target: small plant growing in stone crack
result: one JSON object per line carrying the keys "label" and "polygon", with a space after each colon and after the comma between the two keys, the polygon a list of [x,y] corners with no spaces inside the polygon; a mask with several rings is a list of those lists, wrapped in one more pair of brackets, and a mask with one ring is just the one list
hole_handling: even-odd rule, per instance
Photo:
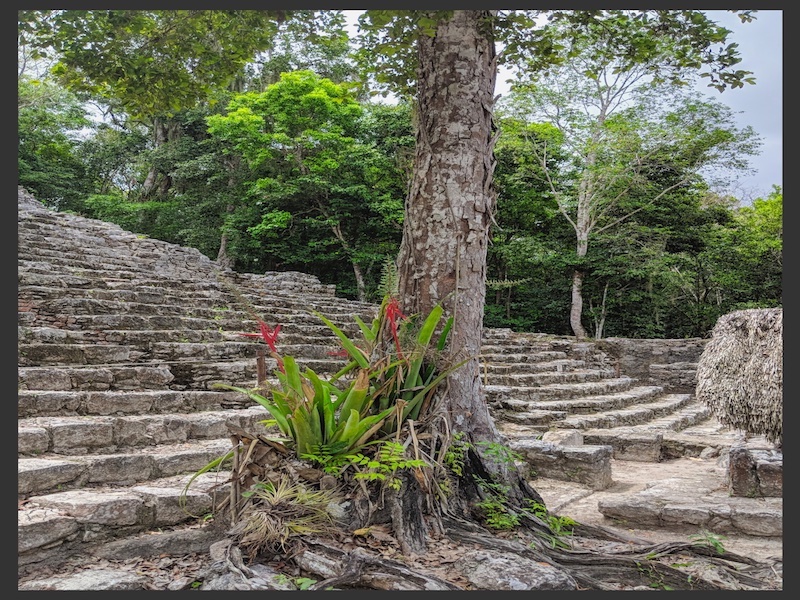
{"label": "small plant growing in stone crack", "polygon": [[636,563],[639,571],[642,575],[650,580],[649,587],[666,591],[673,591],[674,588],[664,583],[662,574],[657,571],[651,564],[645,565],[637,561]]}
{"label": "small plant growing in stone crack", "polygon": [[465,462],[466,453],[472,446],[469,442],[465,441],[463,432],[457,432],[452,436],[452,441],[447,450],[444,454],[443,459],[444,464],[457,476],[462,476]]}
{"label": "small plant growing in stone crack", "polygon": [[704,529],[700,529],[702,530],[697,534],[690,536],[690,540],[692,540],[692,545],[699,546],[704,546],[713,548],[718,554],[724,554],[726,550],[721,540],[726,539],[725,537],[714,533]]}

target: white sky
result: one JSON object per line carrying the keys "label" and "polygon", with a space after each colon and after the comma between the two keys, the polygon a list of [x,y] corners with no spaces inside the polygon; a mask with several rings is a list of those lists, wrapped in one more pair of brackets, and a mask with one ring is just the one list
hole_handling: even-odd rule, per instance
{"label": "white sky", "polygon": [[[728,38],[728,43],[737,43],[741,61],[735,68],[753,72],[757,84],[727,90],[721,93],[702,82],[699,90],[731,108],[738,115],[740,127],[750,126],[763,138],[760,154],[750,159],[751,165],[757,171],[753,175],[739,177],[735,186],[729,190],[731,194],[747,203],[758,197],[766,197],[772,190],[773,185],[782,186],[783,122],[782,116],[783,24],[783,12],[779,10],[759,10],[755,15],[757,19],[749,23],[742,23],[736,15],[724,10],[707,11],[713,20],[732,31]],[[496,94],[505,94],[509,88],[505,81],[510,78],[509,72],[501,70],[497,77]],[[349,22],[354,25],[356,16],[363,11],[344,11],[353,14]]]}

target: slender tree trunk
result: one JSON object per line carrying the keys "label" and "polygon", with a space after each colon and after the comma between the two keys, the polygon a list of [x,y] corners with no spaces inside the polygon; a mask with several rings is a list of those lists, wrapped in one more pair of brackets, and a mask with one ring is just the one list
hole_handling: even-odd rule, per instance
{"label": "slender tree trunk", "polygon": [[579,340],[586,338],[586,333],[582,323],[582,316],[583,300],[582,296],[583,274],[581,270],[577,269],[573,271],[572,280],[571,298],[570,321],[570,325],[575,336]]}
{"label": "slender tree trunk", "polygon": [[[332,227],[332,231],[344,249],[350,260],[352,266],[357,287],[357,292],[358,300],[362,302],[366,301],[366,285],[363,273],[361,267],[355,259],[354,254],[351,247],[342,233],[340,225],[338,224]],[[323,210],[323,214],[328,218],[328,214]]]}
{"label": "slender tree trunk", "polygon": [[[577,268],[573,270],[571,296],[570,323],[574,336],[579,340],[585,339],[587,335],[582,323],[583,301],[582,290],[584,275],[582,268]],[[586,256],[588,249],[588,210],[586,202],[579,202],[577,225],[577,244],[576,253],[578,258],[582,259]]]}
{"label": "slender tree trunk", "polygon": [[[497,134],[493,119],[494,88],[496,76],[496,57],[491,26],[485,22],[491,11],[456,10],[449,20],[440,20],[434,36],[420,36],[416,144],[414,172],[405,209],[404,231],[398,261],[398,290],[405,314],[427,314],[437,303],[443,303],[445,314],[455,316],[447,353],[452,362],[465,358],[470,360],[448,377],[438,406],[450,432],[462,432],[471,448],[467,477],[462,477],[450,506],[466,515],[470,501],[483,497],[472,475],[498,480],[508,485],[510,498],[517,500],[526,497],[542,501],[511,465],[485,459],[480,443],[501,441],[487,405],[481,382],[479,356],[482,339],[489,230],[495,203],[493,150]],[[414,506],[407,503],[406,511],[394,511],[403,518],[395,522],[395,534],[402,527],[418,532],[420,527],[408,528]],[[421,552],[425,545],[424,537],[403,540],[403,548]]]}

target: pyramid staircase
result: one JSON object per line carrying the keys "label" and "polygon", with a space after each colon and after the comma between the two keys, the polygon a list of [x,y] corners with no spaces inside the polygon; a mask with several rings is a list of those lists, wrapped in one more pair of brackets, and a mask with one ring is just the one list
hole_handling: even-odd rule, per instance
{"label": "pyramid staircase", "polygon": [[[310,311],[319,311],[348,333],[359,335],[353,315],[370,320],[377,306],[335,297],[334,288],[302,273],[244,274],[220,270],[216,263],[195,250],[140,236],[108,223],[49,210],[20,189],[18,225],[18,564],[21,573],[30,573],[37,566],[97,548],[109,558],[138,546],[142,553],[208,547],[209,540],[196,526],[227,490],[218,484],[227,474],[204,473],[186,489],[190,476],[231,449],[230,425],[252,431],[268,412],[241,394],[214,388],[216,382],[253,388],[258,380],[256,357],[264,344],[240,334],[259,330],[255,316],[280,327],[280,349],[321,374],[334,373],[344,364],[335,335]],[[560,466],[552,472],[569,472],[565,465],[607,464],[610,457],[654,461],[683,454],[697,455],[711,444],[730,445],[733,434],[720,427],[688,393],[676,394],[616,373],[601,350],[571,339],[487,329],[482,354],[487,399],[502,432],[542,470],[543,460]],[[560,432],[582,435],[582,445],[554,444],[546,440]],[[266,357],[266,372],[273,372],[275,361]]]}

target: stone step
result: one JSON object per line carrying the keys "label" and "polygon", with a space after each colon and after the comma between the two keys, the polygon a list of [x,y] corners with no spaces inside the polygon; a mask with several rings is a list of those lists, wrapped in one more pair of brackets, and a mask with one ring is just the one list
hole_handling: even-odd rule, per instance
{"label": "stone step", "polygon": [[[233,313],[221,313],[209,316],[193,315],[188,311],[160,314],[138,313],[105,313],[101,314],[65,312],[59,313],[48,308],[44,310],[18,312],[18,325],[22,327],[44,327],[101,332],[112,330],[167,330],[184,329],[192,331],[215,331],[235,333],[258,332],[258,323],[248,315]],[[266,314],[261,319],[273,327],[280,324],[282,333],[290,333],[334,336],[330,328],[314,315],[307,315],[283,319],[286,315],[280,314],[274,315]],[[361,338],[361,334],[357,324],[353,319],[329,319],[349,336]]]}
{"label": "stone step", "polygon": [[115,344],[132,346],[138,349],[146,349],[153,341],[168,343],[207,343],[231,341],[241,341],[242,337],[238,333],[222,331],[215,329],[188,330],[184,329],[150,330],[142,329],[98,330],[78,330],[44,326],[38,327],[18,326],[18,344],[64,344],[69,345],[92,344]]}
{"label": "stone step", "polygon": [[121,248],[117,253],[127,255],[127,259],[121,263],[110,264],[104,259],[99,259],[86,256],[82,258],[75,254],[74,248],[64,248],[59,251],[62,256],[57,258],[38,256],[39,249],[32,257],[21,248],[18,252],[18,271],[46,273],[46,265],[65,274],[87,277],[102,277],[106,279],[120,281],[145,278],[162,278],[169,281],[168,288],[180,282],[190,283],[199,278],[213,278],[218,269],[207,259],[203,260],[192,256],[187,260],[164,253],[160,255],[144,256],[141,251],[133,248]]}
{"label": "stone step", "polygon": [[207,267],[200,272],[213,268],[211,262],[206,263],[202,259],[187,254],[182,258],[190,260],[185,264],[181,264],[173,257],[166,258],[163,254],[146,249],[147,243],[132,239],[112,247],[107,247],[100,251],[91,248],[92,239],[84,240],[89,243],[82,248],[66,248],[60,245],[44,245],[40,237],[35,240],[29,237],[28,244],[36,244],[36,252],[27,252],[23,249],[18,252],[18,260],[46,262],[68,269],[76,269],[91,265],[109,271],[120,270],[134,273],[138,272],[143,273],[147,271],[148,264],[163,263],[165,259],[175,266],[184,269],[186,278],[191,278],[190,262]]}
{"label": "stone step", "polygon": [[[663,389],[657,386],[638,386],[625,392],[584,398],[579,397],[554,401],[535,401],[505,400],[490,409],[504,434],[510,437],[527,436],[535,432],[542,433],[555,430],[583,430],[590,427],[602,428],[591,431],[597,435],[587,437],[587,443],[615,446],[614,441],[620,433],[629,429],[621,425],[642,422],[660,415],[669,415],[671,411],[681,410],[692,401],[688,395],[662,395]],[[646,460],[658,460],[658,452]],[[648,434],[647,439],[653,438]]]}
{"label": "stone step", "polygon": [[601,490],[610,487],[613,483],[611,463],[612,455],[612,447],[601,445],[584,445],[582,441],[575,443],[559,443],[531,436],[509,438],[509,448],[521,455],[523,471],[528,479],[533,481],[534,488],[536,477],[546,477],[585,485],[594,490]]}
{"label": "stone step", "polygon": [[191,475],[174,476],[129,486],[114,486],[69,490],[36,496],[20,506],[18,513],[18,566],[31,565],[82,552],[87,548],[144,532],[193,522],[201,523],[228,490],[226,481],[230,473],[206,473],[195,479],[187,490],[186,486]]}
{"label": "stone step", "polygon": [[47,454],[65,455],[106,454],[124,451],[129,448],[136,448],[186,442],[192,440],[223,439],[228,436],[227,424],[231,423],[249,431],[262,426],[258,423],[271,417],[261,405],[256,404],[246,409],[139,415],[134,415],[30,417],[18,420],[18,455],[23,456],[39,456]]}
{"label": "stone step", "polygon": [[[627,460],[637,460],[658,461],[686,457],[699,457],[710,452],[718,454],[727,450],[741,435],[720,425],[705,406],[692,402],[669,414],[638,425],[616,427],[612,429],[590,429],[584,430],[585,439],[590,443],[608,444],[615,448],[615,457]],[[625,440],[634,438],[639,441],[640,448],[631,450],[630,445]],[[643,445],[648,447],[646,452],[642,451]]]}
{"label": "stone step", "polygon": [[[211,390],[216,382],[244,387],[255,387],[258,377],[256,360],[233,360],[225,362],[213,362],[175,361],[171,363],[94,365],[84,367],[72,366],[48,367],[18,367],[18,390],[58,391],[149,390],[157,389],[180,390],[190,389]],[[318,359],[298,357],[298,365],[303,369],[307,367],[319,374],[335,373],[347,363],[343,359],[335,358]],[[276,360],[268,357],[265,361],[267,374],[272,373],[277,367]]]}
{"label": "stone step", "polygon": [[[211,345],[223,343],[251,344],[251,348],[243,348],[241,356],[254,356],[259,348],[266,348],[264,342],[257,338],[248,338],[237,332],[213,330],[143,330],[131,329],[92,331],[62,329],[53,327],[22,327],[18,328],[18,347],[23,348],[29,345],[96,345],[100,344],[129,346],[143,352],[150,352],[151,348],[157,347],[164,356],[175,354],[169,345]],[[313,328],[322,335],[312,335],[306,327],[289,327],[286,331],[282,325],[277,345],[282,354],[296,356],[306,355],[322,357],[341,348],[340,342],[327,327]],[[222,356],[217,351],[211,355]],[[359,339],[353,338],[357,344]]]}
{"label": "stone step", "polygon": [[706,492],[682,489],[678,480],[663,479],[647,489],[636,493],[600,499],[597,504],[598,510],[604,517],[625,523],[635,523],[636,527],[685,530],[692,527],[697,531],[708,531],[719,535],[732,534],[779,538],[783,536],[782,498],[762,498],[758,504],[747,502],[747,498],[732,498],[725,492],[716,494],[712,489]]}
{"label": "stone step", "polygon": [[244,400],[239,392],[218,390],[189,390],[181,391],[156,389],[141,391],[62,391],[18,390],[18,418],[65,416],[89,416],[164,414],[172,412],[179,413],[214,410],[225,408],[243,408],[252,404],[252,400]]}
{"label": "stone step", "polygon": [[[208,362],[230,360],[255,359],[259,352],[269,353],[269,349],[264,342],[255,341],[194,342],[165,342],[153,341],[145,345],[136,346],[113,344],[58,344],[54,343],[38,344],[18,343],[18,365],[23,367],[28,366],[70,366],[107,365],[127,363],[158,363],[182,361]],[[335,355],[341,347],[334,338],[329,338],[323,343],[321,339],[317,344],[281,344],[279,350],[282,355],[306,359],[325,359]]]}
{"label": "stone step", "polygon": [[[63,297],[56,299],[48,300],[46,304],[37,308],[39,313],[60,315],[135,315],[181,317],[190,317],[208,321],[232,323],[256,322],[251,312],[225,306],[219,307],[209,306],[206,301],[199,301],[195,304],[190,304],[188,300],[181,303],[141,303],[122,300],[103,300],[92,298]],[[261,320],[293,322],[291,323],[316,325],[322,323],[319,317],[305,310],[304,311],[279,308],[264,313]],[[336,319],[346,326],[353,319]],[[20,294],[19,298],[24,301],[24,294]],[[356,329],[358,324],[353,323]],[[257,306],[254,310],[258,313]]]}
{"label": "stone step", "polygon": [[491,373],[486,373],[484,380],[488,385],[514,387],[537,387],[554,384],[565,384],[595,382],[607,379],[611,373],[593,369],[580,369],[582,370],[559,371],[544,371],[533,373],[507,373],[503,374]]}
{"label": "stone step", "polygon": [[636,386],[624,391],[596,396],[578,396],[555,400],[536,401],[514,400],[502,400],[499,407],[510,411],[523,412],[531,410],[541,410],[562,411],[571,415],[583,415],[627,407],[636,404],[648,403],[658,397],[663,392],[663,388],[659,386]]}
{"label": "stone step", "polygon": [[124,486],[147,482],[155,479],[196,473],[231,450],[232,446],[230,439],[226,437],[128,449],[110,454],[59,455],[49,454],[38,457],[22,456],[18,458],[18,496],[23,499],[58,491],[117,485]]}
{"label": "stone step", "polygon": [[240,306],[242,298],[258,312],[274,310],[308,312],[314,310],[333,315],[346,315],[355,314],[374,315],[377,309],[375,305],[324,296],[318,298],[283,292],[277,292],[257,289],[251,290],[238,290],[235,296],[227,287],[220,283],[212,285],[197,285],[192,282],[135,279],[111,282],[107,279],[80,277],[66,275],[54,276],[49,272],[42,274],[23,272],[19,275],[19,298],[49,300],[67,298],[87,298],[96,300],[117,301],[148,304],[181,304],[202,302],[207,306],[211,304],[221,308]]}
{"label": "stone step", "polygon": [[692,396],[688,394],[670,394],[661,396],[656,400],[642,404],[636,404],[620,409],[598,412],[592,414],[570,415],[559,424],[562,427],[580,429],[605,429],[635,425],[646,423],[654,429],[661,429],[659,425],[652,424],[655,418],[666,417],[674,420],[674,413],[688,405],[692,400]]}
{"label": "stone step", "polygon": [[[523,355],[526,360],[516,361],[493,360],[481,354],[481,370],[485,373],[534,373],[544,371],[568,371],[587,367],[585,361],[581,360],[562,358],[554,358],[551,356]],[[501,357],[504,355],[492,355],[492,357]],[[511,357],[515,355],[505,355]]]}
{"label": "stone step", "polygon": [[483,340],[481,348],[481,358],[492,356],[492,361],[499,362],[522,362],[542,360],[555,360],[567,357],[565,352],[561,350],[554,350],[549,344],[542,344],[530,345],[522,343],[511,343],[499,345]]}
{"label": "stone step", "polygon": [[[224,320],[216,321],[179,316],[107,315],[89,315],[44,317],[30,312],[18,312],[18,330],[21,340],[32,339],[47,342],[67,343],[69,339],[77,343],[88,342],[144,345],[153,341],[199,342],[210,341],[246,341],[242,334],[258,333],[258,324],[254,321],[234,321]],[[332,330],[323,323],[317,325],[291,322],[279,323],[271,322],[270,326],[281,325],[278,341],[279,345],[286,343],[317,344],[324,342],[338,344],[338,339]],[[360,341],[363,335],[353,321],[336,325],[354,342]],[[173,332],[182,330],[186,332],[181,338]],[[166,332],[163,339],[158,337],[161,331]]]}
{"label": "stone step", "polygon": [[535,387],[527,386],[513,386],[491,385],[484,386],[488,401],[497,404],[512,399],[531,401],[560,399],[574,397],[596,395],[613,393],[630,389],[637,380],[623,376],[582,383],[556,384],[549,384]]}
{"label": "stone step", "polygon": [[510,435],[519,434],[524,436],[536,432],[542,433],[548,430],[558,422],[562,421],[567,415],[566,411],[529,409],[522,411],[510,411],[494,416],[499,422],[498,424],[503,432]]}

